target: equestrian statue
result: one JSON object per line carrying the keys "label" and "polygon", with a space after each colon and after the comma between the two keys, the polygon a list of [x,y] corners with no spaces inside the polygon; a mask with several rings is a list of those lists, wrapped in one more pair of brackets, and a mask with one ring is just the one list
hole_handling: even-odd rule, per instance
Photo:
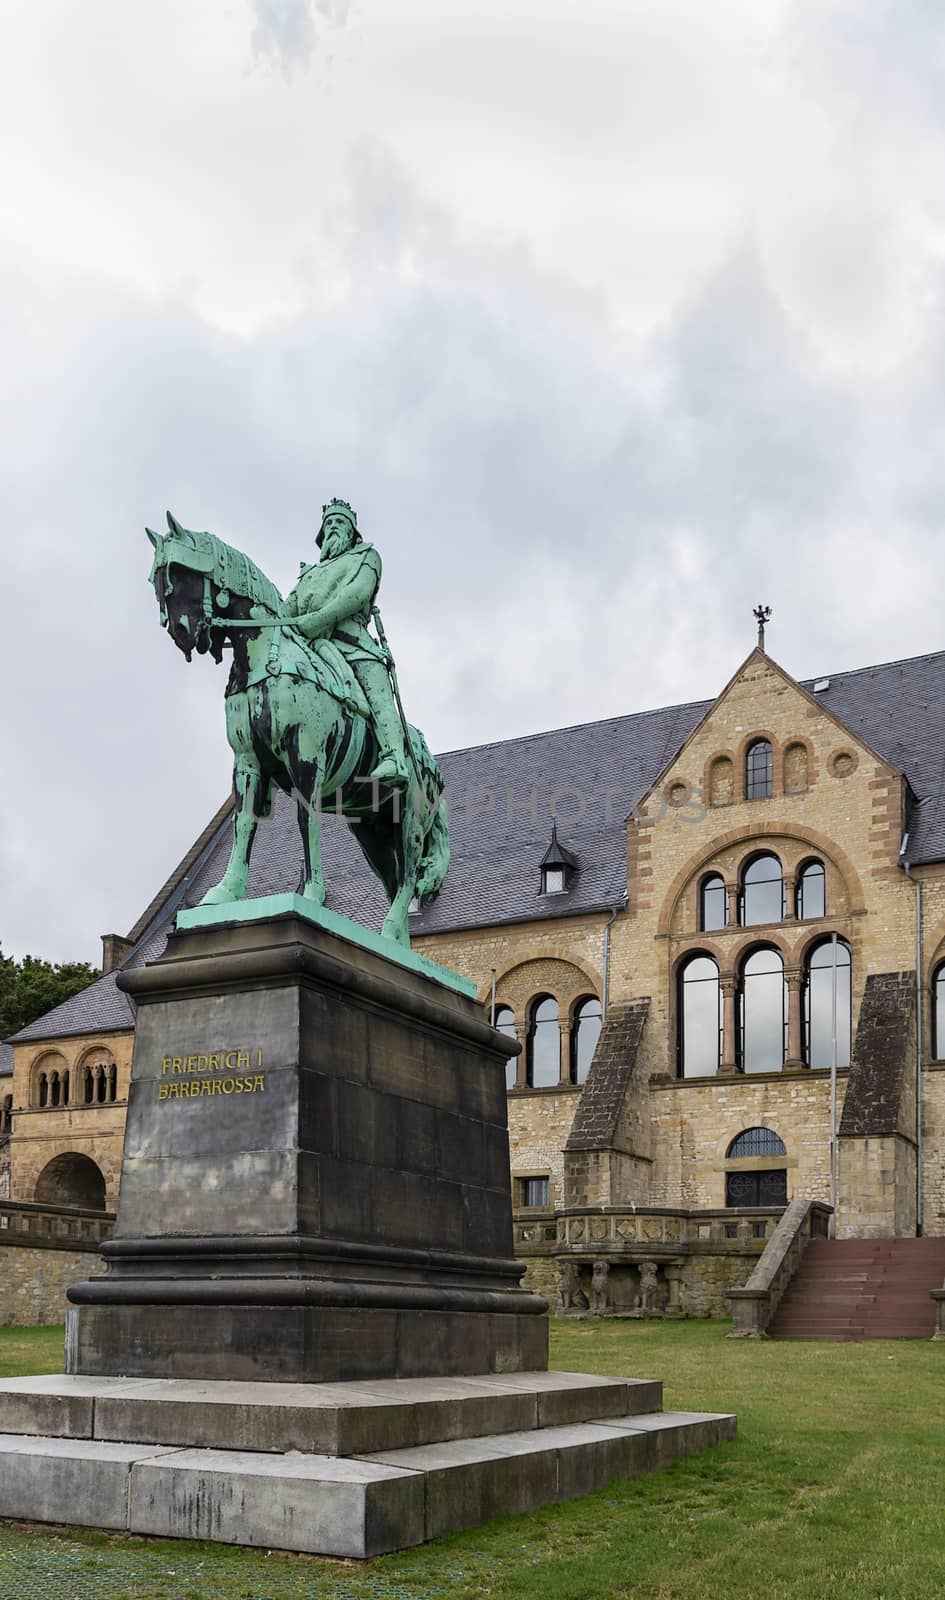
{"label": "equestrian statue", "polygon": [[421,732],[407,723],[376,600],[381,578],[381,557],[358,531],[356,514],[347,502],[335,499],[325,505],[318,537],[319,561],[303,565],[298,581],[287,599],[248,557],[209,533],[188,531],[167,512],[168,534],[146,530],[155,552],[151,572],[162,624],[189,661],[194,651],[221,661],[224,648],[232,648],[233,660],[226,692],[226,729],[234,757],[235,828],[232,852],[222,880],[204,896],[202,904],[221,904],[246,898],[250,856],[258,821],[270,814],[273,783],[295,798],[305,861],[301,896],[320,906],[326,901],[320,846],[321,808],[325,802],[348,820],[367,860],[385,889],[390,905],[381,933],[409,946],[408,908],[439,893],[449,866],[449,840],[442,774]]}

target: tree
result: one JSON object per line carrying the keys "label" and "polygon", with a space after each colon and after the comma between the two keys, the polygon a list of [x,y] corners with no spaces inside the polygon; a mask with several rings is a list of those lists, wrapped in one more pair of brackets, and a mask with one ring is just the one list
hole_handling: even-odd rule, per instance
{"label": "tree", "polygon": [[101,975],[98,970],[83,962],[53,964],[27,954],[20,962],[4,956],[0,947],[0,1039],[12,1034],[87,987]]}

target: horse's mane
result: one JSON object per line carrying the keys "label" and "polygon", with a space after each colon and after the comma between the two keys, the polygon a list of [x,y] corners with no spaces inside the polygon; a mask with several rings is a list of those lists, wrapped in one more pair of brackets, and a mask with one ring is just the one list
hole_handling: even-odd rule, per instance
{"label": "horse's mane", "polygon": [[278,616],[284,611],[284,604],[280,591],[251,559],[210,532],[187,530],[177,523],[170,536],[179,540],[182,534],[187,541],[193,541],[194,551],[203,559],[198,562],[200,570],[207,570],[217,590],[225,590],[268,608]]}

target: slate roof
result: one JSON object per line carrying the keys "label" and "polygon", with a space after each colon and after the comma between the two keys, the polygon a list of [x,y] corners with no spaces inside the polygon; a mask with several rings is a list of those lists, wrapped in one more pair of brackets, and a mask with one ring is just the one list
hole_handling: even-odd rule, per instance
{"label": "slate roof", "polygon": [[13,1054],[12,1045],[5,1042],[0,1042],[0,1077],[5,1077],[13,1074]]}
{"label": "slate roof", "polygon": [[[705,700],[445,753],[439,757],[447,784],[452,848],[451,869],[440,897],[410,921],[417,935],[600,911],[623,902],[626,885],[625,818],[715,702]],[[915,798],[907,854],[911,864],[945,858],[945,651],[832,676],[815,699],[906,776]],[[230,806],[223,806],[132,930],[135,947],[124,965],[137,966],[160,955],[174,914],[181,904],[194,904],[221,877],[230,846]],[[379,928],[386,908],[384,898],[346,825],[326,814],[323,827],[323,858],[330,907],[355,920]],[[293,802],[277,793],[271,818],[259,826],[248,891],[254,896],[296,889],[301,872],[301,856]],[[132,1009],[110,974],[14,1036],[25,1040],[132,1027]],[[577,857],[579,868],[568,893],[550,902],[539,895],[539,864],[550,842],[556,809],[560,842]],[[802,683],[809,692],[821,679]]]}

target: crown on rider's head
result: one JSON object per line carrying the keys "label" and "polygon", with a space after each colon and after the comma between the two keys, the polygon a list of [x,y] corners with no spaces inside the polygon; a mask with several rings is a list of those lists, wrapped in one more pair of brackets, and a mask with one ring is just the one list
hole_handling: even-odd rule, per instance
{"label": "crown on rider's head", "polygon": [[356,539],[360,540],[361,536],[357,528],[357,514],[346,500],[334,498],[323,506],[323,512],[322,521],[316,541],[316,545],[320,548],[323,541],[324,523],[328,516],[334,512],[340,513],[346,516],[351,523]]}

